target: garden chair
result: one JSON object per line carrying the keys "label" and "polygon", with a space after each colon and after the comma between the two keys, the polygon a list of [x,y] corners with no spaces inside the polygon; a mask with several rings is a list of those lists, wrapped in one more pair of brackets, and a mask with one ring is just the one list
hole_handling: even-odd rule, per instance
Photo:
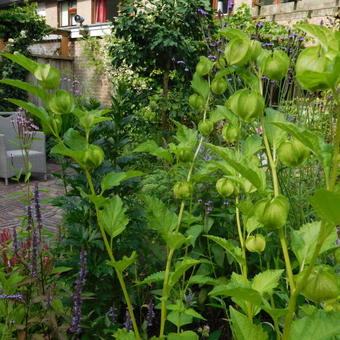
{"label": "garden chair", "polygon": [[[25,172],[25,167],[23,153],[19,146],[17,145],[19,141],[16,131],[12,124],[11,119],[17,114],[12,112],[2,112],[0,115],[0,177],[5,179],[5,184],[8,185],[8,179],[19,173],[20,171]],[[47,179],[46,155],[45,146],[45,133],[36,130],[35,135],[29,150],[29,160],[32,166],[30,170],[31,173],[39,173],[44,175],[44,179]]]}

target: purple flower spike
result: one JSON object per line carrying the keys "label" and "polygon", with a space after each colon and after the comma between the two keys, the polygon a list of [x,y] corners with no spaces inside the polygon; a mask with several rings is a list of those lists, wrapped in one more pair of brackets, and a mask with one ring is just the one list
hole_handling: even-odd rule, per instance
{"label": "purple flower spike", "polygon": [[203,9],[198,9],[197,12],[199,15],[205,16],[209,14],[208,12]]}
{"label": "purple flower spike", "polygon": [[184,66],[185,62],[183,60],[179,60],[175,63],[179,64],[183,64]]}
{"label": "purple flower spike", "polygon": [[230,202],[226,201],[222,203],[225,205],[229,205],[229,203]]}
{"label": "purple flower spike", "polygon": [[265,26],[264,25],[262,22],[258,22],[256,25],[257,28],[261,28]]}
{"label": "purple flower spike", "polygon": [[185,72],[189,72],[189,68],[187,66],[184,70]]}
{"label": "purple flower spike", "polygon": [[146,322],[148,327],[152,327],[153,321],[154,317],[155,319],[154,304],[152,300],[151,300],[148,305],[147,315],[146,318]]}
{"label": "purple flower spike", "polygon": [[117,319],[118,314],[117,313],[117,308],[113,305],[112,305],[109,310],[107,315],[110,320],[112,324],[115,324]]}
{"label": "purple flower spike", "polygon": [[126,309],[125,318],[124,324],[124,328],[128,330],[132,330],[132,322],[130,314],[128,310],[129,309]]}
{"label": "purple flower spike", "polygon": [[209,55],[208,58],[209,59],[213,61],[216,61],[217,59],[218,58],[214,55]]}

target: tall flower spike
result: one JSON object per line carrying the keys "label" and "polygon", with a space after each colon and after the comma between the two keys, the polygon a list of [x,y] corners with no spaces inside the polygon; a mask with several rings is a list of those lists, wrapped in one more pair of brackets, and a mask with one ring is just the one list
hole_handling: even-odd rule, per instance
{"label": "tall flower spike", "polygon": [[124,324],[124,328],[128,330],[132,330],[132,323],[130,314],[128,310],[129,309],[126,309],[125,318]]}
{"label": "tall flower spike", "polygon": [[152,325],[153,319],[155,318],[154,305],[153,301],[151,299],[148,305],[148,308],[146,318],[146,322],[148,327],[151,327]]}
{"label": "tall flower spike", "polygon": [[39,240],[41,243],[41,239],[42,223],[41,207],[40,202],[40,196],[38,184],[35,185],[34,196],[34,200],[35,214],[36,218],[37,226],[39,236]]}
{"label": "tall flower spike", "polygon": [[86,269],[87,255],[86,251],[82,248],[80,255],[80,268],[78,276],[75,283],[75,288],[72,300],[73,300],[73,316],[71,322],[71,326],[68,330],[69,333],[79,334],[81,331],[80,325],[82,300],[81,297],[82,293],[86,280],[87,271]]}
{"label": "tall flower spike", "polygon": [[36,278],[37,276],[37,272],[38,268],[37,264],[38,262],[39,244],[39,237],[37,228],[33,226],[32,239],[32,246],[31,265],[31,273],[33,278]]}

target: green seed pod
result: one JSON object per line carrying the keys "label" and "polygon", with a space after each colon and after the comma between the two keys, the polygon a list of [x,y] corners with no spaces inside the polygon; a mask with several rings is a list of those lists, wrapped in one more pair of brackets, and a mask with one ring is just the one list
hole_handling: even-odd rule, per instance
{"label": "green seed pod", "polygon": [[305,49],[301,52],[297,60],[295,68],[296,77],[301,86],[310,91],[329,89],[329,76],[325,76],[325,74],[329,68],[330,62],[325,56],[321,55],[321,48],[318,46],[313,46]]}
{"label": "green seed pod", "polygon": [[289,58],[285,52],[279,50],[275,50],[273,53],[265,56],[262,62],[261,69],[262,73],[272,80],[279,81],[283,79],[286,75],[288,71],[290,63],[290,62]]}
{"label": "green seed pod", "polygon": [[177,155],[178,161],[183,162],[190,162],[193,158],[193,150],[190,148],[186,147],[183,147],[178,150]]}
{"label": "green seed pod", "polygon": [[278,157],[281,162],[285,165],[289,167],[297,167],[301,165],[305,162],[308,157],[310,153],[308,148],[307,148],[298,140],[294,138],[290,141],[288,141],[281,143],[278,149]]}
{"label": "green seed pod", "polygon": [[261,55],[262,51],[263,50],[260,42],[256,40],[251,40],[250,45],[249,54],[250,52],[250,60],[253,61],[255,60]]}
{"label": "green seed pod", "polygon": [[224,58],[222,57],[220,57],[216,62],[215,64],[218,69],[222,69],[226,66],[226,62]]}
{"label": "green seed pod", "polygon": [[224,93],[228,87],[228,85],[226,81],[221,77],[214,79],[211,84],[211,91],[215,94],[220,95]]}
{"label": "green seed pod", "polygon": [[35,71],[34,70],[34,75],[38,81],[41,86],[47,89],[57,89],[60,83],[60,76],[59,72],[56,68],[52,67],[48,64],[39,64]]}
{"label": "green seed pod", "polygon": [[267,202],[264,208],[262,216],[259,217],[259,222],[263,224],[265,228],[273,230],[281,229],[286,223],[288,215],[289,208],[289,204],[287,199],[284,196],[280,195]]}
{"label": "green seed pod", "polygon": [[239,127],[232,125],[225,125],[222,130],[222,135],[225,141],[229,143],[234,143],[239,139],[240,135],[240,131]]}
{"label": "green seed pod", "polygon": [[91,169],[99,167],[103,162],[105,157],[104,152],[99,146],[91,144],[88,147],[84,152],[83,159],[82,161],[85,166],[86,167]]}
{"label": "green seed pod", "polygon": [[190,198],[193,192],[193,187],[192,183],[188,182],[184,181],[186,182],[180,182],[176,183],[173,189],[173,191],[175,198],[179,199],[183,199]]}
{"label": "green seed pod", "polygon": [[226,106],[230,108],[233,112],[242,118],[244,121],[249,122],[256,118],[262,117],[264,111],[265,105],[264,98],[260,95],[254,92],[250,92],[246,89],[235,92],[226,102]]}
{"label": "green seed pod", "polygon": [[193,109],[198,110],[202,110],[204,107],[204,99],[200,96],[197,94],[192,94],[189,98],[189,104]]}
{"label": "green seed pod", "polygon": [[335,264],[340,265],[340,247],[339,247],[335,250],[334,254],[335,260]]}
{"label": "green seed pod", "polygon": [[[335,299],[340,293],[339,276],[336,275],[331,267],[325,266],[316,266],[313,270],[309,277],[307,282],[301,293],[307,298],[312,301],[316,303],[320,303],[329,300]],[[304,272],[302,272],[300,275],[301,278]]]}
{"label": "green seed pod", "polygon": [[75,105],[74,101],[73,96],[66,91],[64,90],[58,90],[50,99],[48,103],[48,108],[55,114],[59,115],[72,113],[74,111]]}
{"label": "green seed pod", "polygon": [[260,234],[258,234],[254,236],[248,236],[246,240],[246,247],[249,252],[254,252],[258,253],[263,252],[266,246],[266,241],[264,236]]}
{"label": "green seed pod", "polygon": [[224,197],[228,197],[235,193],[236,189],[235,185],[230,179],[226,178],[220,178],[216,183],[216,187],[217,191],[220,195]]}
{"label": "green seed pod", "polygon": [[328,312],[332,311],[339,312],[340,312],[340,298],[338,299],[330,300],[324,303],[323,305],[323,309]]}
{"label": "green seed pod", "polygon": [[94,123],[94,118],[95,118],[93,114],[85,114],[79,118],[79,122],[82,127],[87,130],[91,129]]}
{"label": "green seed pod", "polygon": [[200,133],[204,136],[209,136],[212,131],[214,127],[214,126],[213,122],[209,120],[204,120],[206,121],[201,121],[198,126],[198,129]]}
{"label": "green seed pod", "polygon": [[236,38],[231,40],[226,47],[225,52],[225,57],[229,65],[236,65],[240,66],[244,65],[250,60],[251,56],[250,50],[251,40],[249,39],[240,39]]}
{"label": "green seed pod", "polygon": [[213,62],[207,58],[201,55],[200,60],[196,66],[196,73],[200,76],[204,76],[210,73],[213,67]]}

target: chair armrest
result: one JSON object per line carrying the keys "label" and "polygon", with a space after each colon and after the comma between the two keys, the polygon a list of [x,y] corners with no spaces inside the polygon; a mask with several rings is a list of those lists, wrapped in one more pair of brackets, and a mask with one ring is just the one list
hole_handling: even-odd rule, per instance
{"label": "chair armrest", "polygon": [[2,134],[0,134],[0,166],[1,168],[3,164],[5,166],[7,162],[6,146],[5,141],[5,136]]}
{"label": "chair armrest", "polygon": [[45,145],[45,135],[43,132],[39,131],[38,130],[35,134],[34,138],[32,142],[31,147],[30,149],[36,151],[44,153],[46,152]]}

